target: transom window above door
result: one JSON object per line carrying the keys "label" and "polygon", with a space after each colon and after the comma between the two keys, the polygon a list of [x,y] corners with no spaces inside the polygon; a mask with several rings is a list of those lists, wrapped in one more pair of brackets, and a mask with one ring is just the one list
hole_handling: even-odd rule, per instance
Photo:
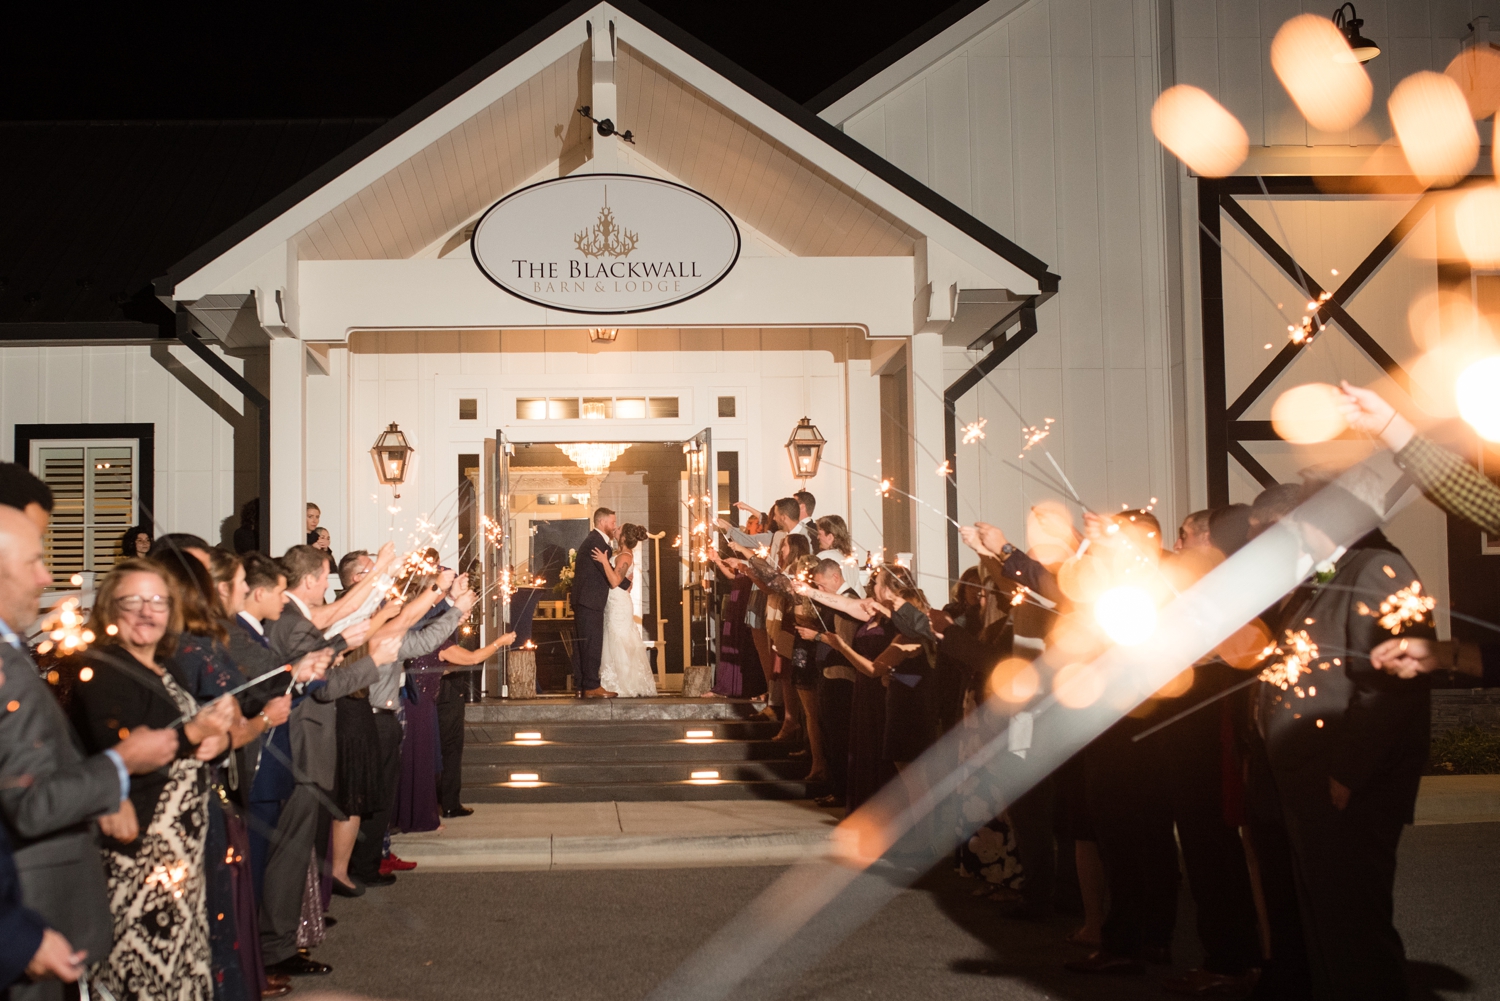
{"label": "transom window above door", "polygon": [[516,419],[521,420],[603,420],[680,419],[679,396],[560,396],[516,398]]}

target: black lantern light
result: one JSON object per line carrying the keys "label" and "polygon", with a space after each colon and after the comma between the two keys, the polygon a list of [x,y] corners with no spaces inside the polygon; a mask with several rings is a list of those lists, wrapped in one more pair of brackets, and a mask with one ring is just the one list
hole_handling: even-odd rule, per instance
{"label": "black lantern light", "polygon": [[[1367,63],[1380,55],[1381,50],[1378,44],[1362,35],[1361,30],[1364,21],[1359,19],[1354,4],[1346,2],[1333,13],[1332,20],[1335,26],[1342,32],[1359,63]],[[1344,12],[1347,7],[1348,15],[1346,19]]]}
{"label": "black lantern light", "polygon": [[407,475],[410,457],[414,451],[396,422],[391,422],[388,427],[379,437],[370,451],[380,483],[396,487],[395,497],[399,497],[399,490]]}
{"label": "black lantern light", "polygon": [[790,436],[786,445],[794,476],[804,481],[816,475],[820,464],[822,451],[826,440],[808,418],[804,417],[799,422]]}

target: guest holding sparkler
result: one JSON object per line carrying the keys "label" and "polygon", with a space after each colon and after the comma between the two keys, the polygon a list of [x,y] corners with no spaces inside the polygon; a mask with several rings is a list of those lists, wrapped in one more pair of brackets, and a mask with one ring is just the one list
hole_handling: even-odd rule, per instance
{"label": "guest holding sparkler", "polygon": [[[514,631],[504,633],[484,646],[471,650],[455,643],[440,649],[439,658],[443,665],[443,686],[437,702],[440,764],[438,799],[442,817],[449,818],[473,815],[473,808],[462,804],[459,797],[462,785],[462,759],[465,737],[463,707],[465,703],[460,697],[445,702],[445,697],[452,690],[454,679],[461,677],[461,673],[482,665],[500,649],[511,646],[517,637]],[[454,705],[459,711],[450,715],[444,710]]]}
{"label": "guest holding sparkler", "polygon": [[[1375,392],[1344,383],[1343,418],[1352,427],[1375,436],[1393,452],[1396,461],[1434,504],[1486,531],[1500,535],[1500,488],[1461,457],[1416,433],[1414,426]],[[1387,640],[1371,652],[1373,666],[1406,679],[1444,669],[1478,678],[1484,687],[1500,687],[1500,645],[1453,641],[1438,642],[1421,636]]]}
{"label": "guest holding sparkler", "polygon": [[[1404,824],[1410,824],[1429,742],[1430,695],[1426,683],[1390,677],[1372,666],[1371,651],[1392,636],[1432,638],[1432,626],[1421,618],[1386,617],[1370,608],[1419,578],[1404,556],[1377,530],[1363,537],[1284,601],[1272,630],[1279,647],[1263,671],[1254,707],[1256,732],[1264,748],[1252,757],[1251,799],[1259,806],[1255,845],[1271,923],[1272,961],[1257,990],[1266,997],[1406,998],[1404,950],[1392,920],[1397,848]],[[1262,531],[1296,505],[1279,486],[1252,511],[1252,524]],[[1284,903],[1295,895],[1295,912]]]}
{"label": "guest holding sparkler", "polygon": [[[261,996],[270,990],[259,958],[258,927],[253,908],[246,911],[249,923],[243,936],[236,899],[254,901],[247,832],[236,803],[230,799],[231,790],[239,797],[239,772],[225,756],[209,765],[209,823],[206,838],[208,874],[207,898],[213,954],[215,998],[222,1001]],[[209,700],[244,686],[246,679],[230,654],[219,590],[223,586],[232,601],[241,600],[246,576],[239,558],[218,549],[210,552],[210,565],[217,569],[212,576],[197,559],[185,553],[167,552],[158,562],[171,579],[181,603],[183,627],[171,665],[173,673],[195,699]],[[240,691],[239,705],[249,718],[237,711],[230,729],[231,751],[257,741],[274,727],[285,722],[290,710],[290,695],[268,698],[269,692]],[[276,678],[268,682],[276,690]]]}
{"label": "guest holding sparkler", "polygon": [[[53,501],[49,489],[24,469],[0,463],[0,666],[0,704],[6,707],[0,718],[0,819],[12,845],[20,895],[47,926],[42,938],[36,973],[52,968],[62,942],[69,946],[60,956],[73,967],[73,978],[83,971],[83,959],[97,961],[109,952],[113,926],[102,858],[97,849],[94,819],[114,814],[123,821],[132,775],[150,774],[176,757],[180,741],[175,731],[140,728],[99,755],[84,757],[77,737],[19,637],[34,624],[42,591],[50,581],[41,533]],[[61,1001],[64,991],[56,978],[12,986],[9,996],[17,1001]],[[22,929],[12,924],[10,947],[19,946]],[[42,526],[20,510],[29,505],[41,516]]]}
{"label": "guest holding sparkler", "polygon": [[65,666],[71,682],[71,715],[86,748],[94,752],[113,747],[135,726],[180,727],[178,756],[166,769],[135,779],[121,817],[102,828],[109,839],[104,854],[114,920],[113,945],[97,977],[121,1001],[169,997],[205,1001],[213,996],[212,961],[205,896],[205,836],[208,824],[208,761],[225,751],[238,708],[227,695],[203,709],[169,668],[183,624],[180,600],[156,563],[132,558],[117,565],[99,587],[91,625],[99,644]]}

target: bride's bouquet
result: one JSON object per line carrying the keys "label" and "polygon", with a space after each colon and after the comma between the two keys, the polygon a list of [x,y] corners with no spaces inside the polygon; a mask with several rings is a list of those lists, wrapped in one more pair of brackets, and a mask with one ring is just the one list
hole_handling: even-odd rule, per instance
{"label": "bride's bouquet", "polygon": [[554,590],[565,597],[571,592],[575,575],[577,550],[570,548],[566,564],[559,569],[557,582]]}

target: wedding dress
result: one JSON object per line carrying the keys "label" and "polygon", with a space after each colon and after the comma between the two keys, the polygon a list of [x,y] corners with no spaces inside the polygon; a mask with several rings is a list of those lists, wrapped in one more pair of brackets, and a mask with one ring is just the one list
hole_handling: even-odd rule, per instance
{"label": "wedding dress", "polygon": [[[651,697],[658,694],[641,627],[636,621],[630,592],[616,586],[610,590],[604,613],[604,639],[601,659],[600,680],[601,686],[623,697]],[[634,564],[627,569],[627,576],[634,580]]]}

